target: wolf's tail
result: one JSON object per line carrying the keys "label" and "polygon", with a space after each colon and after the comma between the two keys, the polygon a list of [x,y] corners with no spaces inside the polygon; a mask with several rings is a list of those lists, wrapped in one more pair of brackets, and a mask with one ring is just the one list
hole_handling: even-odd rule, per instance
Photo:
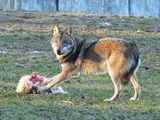
{"label": "wolf's tail", "polygon": [[121,79],[121,80],[123,84],[127,84],[130,80],[131,77],[134,73],[136,76],[136,73],[139,67],[140,63],[140,59],[138,59],[135,61],[135,65],[131,67],[131,69],[126,73],[125,73]]}

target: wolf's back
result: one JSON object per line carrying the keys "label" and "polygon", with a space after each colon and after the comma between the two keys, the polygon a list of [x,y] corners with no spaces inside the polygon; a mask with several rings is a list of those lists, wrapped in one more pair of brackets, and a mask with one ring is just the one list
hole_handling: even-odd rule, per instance
{"label": "wolf's back", "polygon": [[123,39],[105,38],[106,39],[101,39],[92,45],[84,51],[84,56],[82,64],[82,68],[81,66],[83,72],[88,73],[110,72],[114,74],[116,75],[114,76],[120,77],[123,83],[128,83],[129,79],[130,81],[130,76],[132,75],[139,63],[139,52],[137,47],[133,42],[124,40]]}

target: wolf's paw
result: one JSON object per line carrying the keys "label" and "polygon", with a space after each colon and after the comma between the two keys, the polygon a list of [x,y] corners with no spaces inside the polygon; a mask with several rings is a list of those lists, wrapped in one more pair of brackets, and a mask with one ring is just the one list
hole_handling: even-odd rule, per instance
{"label": "wolf's paw", "polygon": [[41,93],[47,91],[49,88],[46,86],[38,86],[40,87],[36,87],[38,88],[38,92]]}
{"label": "wolf's paw", "polygon": [[133,101],[137,99],[133,97],[129,99],[131,100],[129,101]]}
{"label": "wolf's paw", "polygon": [[131,96],[130,101],[135,101],[135,100],[139,101],[139,98],[133,97],[132,98]]}
{"label": "wolf's paw", "polygon": [[114,100],[110,99],[105,99],[102,101],[107,102],[112,102]]}

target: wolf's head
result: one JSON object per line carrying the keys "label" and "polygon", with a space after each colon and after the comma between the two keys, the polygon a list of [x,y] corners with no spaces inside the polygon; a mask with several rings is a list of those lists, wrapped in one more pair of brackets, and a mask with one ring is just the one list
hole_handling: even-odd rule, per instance
{"label": "wolf's head", "polygon": [[74,50],[74,39],[72,31],[73,30],[69,27],[68,27],[64,30],[60,30],[56,25],[53,30],[53,38],[51,40],[51,44],[54,52],[58,58],[64,56],[68,55],[70,53]]}

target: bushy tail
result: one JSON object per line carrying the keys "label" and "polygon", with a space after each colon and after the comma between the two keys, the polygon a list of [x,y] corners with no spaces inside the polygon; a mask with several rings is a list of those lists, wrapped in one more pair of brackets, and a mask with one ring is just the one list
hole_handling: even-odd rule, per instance
{"label": "bushy tail", "polygon": [[130,80],[131,77],[134,73],[136,76],[136,73],[139,67],[140,63],[140,59],[139,58],[136,62],[135,60],[135,65],[131,67],[131,69],[127,72],[125,73],[121,79],[122,84],[127,84]]}

